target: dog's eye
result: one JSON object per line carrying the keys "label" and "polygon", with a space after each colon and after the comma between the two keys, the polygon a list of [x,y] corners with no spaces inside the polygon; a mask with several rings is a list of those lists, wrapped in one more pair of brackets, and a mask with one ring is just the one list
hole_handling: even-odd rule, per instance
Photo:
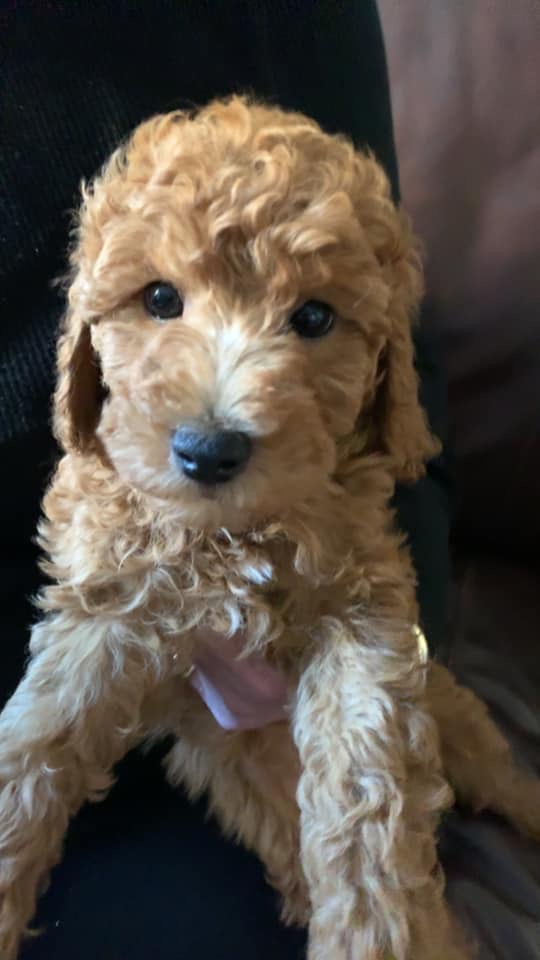
{"label": "dog's eye", "polygon": [[183,309],[183,302],[177,290],[169,283],[162,281],[155,281],[146,286],[143,295],[144,304],[147,311],[155,318],[159,320],[165,320],[181,316]]}
{"label": "dog's eye", "polygon": [[323,302],[315,300],[310,300],[305,303],[292,314],[290,320],[290,325],[299,336],[306,338],[317,338],[326,335],[332,328],[336,319],[334,312],[331,307]]}

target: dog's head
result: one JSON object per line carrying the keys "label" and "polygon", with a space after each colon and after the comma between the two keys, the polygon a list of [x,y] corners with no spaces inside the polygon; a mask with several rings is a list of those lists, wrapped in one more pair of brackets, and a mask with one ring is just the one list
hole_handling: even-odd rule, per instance
{"label": "dog's head", "polygon": [[126,483],[160,499],[174,500],[190,523],[225,525],[275,512],[315,494],[334,475],[340,442],[361,424],[367,431],[369,451],[382,456],[396,479],[413,479],[435,448],[418,401],[410,326],[420,297],[421,280],[416,249],[406,221],[392,203],[387,179],[373,158],[357,152],[346,139],[328,136],[311,119],[236,99],[212,104],[198,113],[161,115],[139,126],[126,146],[117,151],[85,194],[78,225],[66,327],[59,346],[59,380],[55,404],[56,431],[65,449],[83,453],[101,450]]}

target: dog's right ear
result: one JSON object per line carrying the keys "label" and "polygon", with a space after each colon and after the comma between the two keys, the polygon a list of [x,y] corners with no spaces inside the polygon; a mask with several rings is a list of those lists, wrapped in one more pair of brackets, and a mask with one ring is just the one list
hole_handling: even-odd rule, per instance
{"label": "dog's right ear", "polygon": [[96,430],[99,422],[104,395],[98,356],[94,350],[92,343],[90,322],[79,314],[78,310],[72,306],[68,310],[64,322],[64,330],[59,339],[57,353],[57,386],[54,399],[53,419],[55,435],[66,452],[73,451],[84,453],[94,452],[97,448]]}
{"label": "dog's right ear", "polygon": [[92,184],[81,183],[82,202],[73,224],[72,233],[73,244],[69,256],[71,269],[66,283],[62,282],[67,298],[67,307],[57,343],[57,382],[53,405],[53,425],[56,438],[65,452],[91,453],[100,450],[96,434],[105,395],[99,359],[92,342],[92,325],[100,320],[99,310],[89,299],[89,292],[93,291],[92,270],[102,248],[102,226],[108,220],[107,193],[100,188],[106,177],[112,178],[119,166],[120,151],[116,151]]}

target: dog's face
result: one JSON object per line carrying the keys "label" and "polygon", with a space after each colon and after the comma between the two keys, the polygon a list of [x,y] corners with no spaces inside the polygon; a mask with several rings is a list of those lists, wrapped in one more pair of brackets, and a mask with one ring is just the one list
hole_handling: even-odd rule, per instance
{"label": "dog's face", "polygon": [[275,514],[321,492],[335,472],[340,439],[350,435],[363,412],[377,451],[388,457],[397,475],[415,472],[432,447],[417,401],[409,325],[420,288],[413,247],[406,226],[390,201],[386,179],[373,160],[356,153],[347,141],[327,136],[309,119],[236,100],[212,105],[194,117],[175,115],[156,118],[138,128],[124,152],[114,156],[86,196],[81,216],[67,330],[60,345],[56,421],[63,444],[83,451],[99,445],[124,482],[162,500],[174,501],[186,522],[196,526],[241,526]]}

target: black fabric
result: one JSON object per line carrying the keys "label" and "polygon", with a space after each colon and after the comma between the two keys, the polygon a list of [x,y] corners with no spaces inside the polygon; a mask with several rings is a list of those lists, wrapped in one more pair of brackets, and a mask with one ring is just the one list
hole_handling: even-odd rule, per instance
{"label": "black fabric", "polygon": [[301,960],[305,955],[305,932],[285,928],[279,923],[277,896],[264,880],[260,862],[241,847],[224,841],[215,822],[206,819],[205,802],[194,805],[164,783],[159,762],[160,750],[147,757],[135,753],[120,765],[118,784],[104,803],[84,808],[70,832],[63,861],[56,870],[51,888],[39,907],[35,926],[44,925],[46,934],[27,943],[21,954],[21,960],[166,960],[277,960]]}
{"label": "black fabric", "polygon": [[[0,494],[5,508],[2,533],[2,663],[0,695],[4,700],[21,675],[31,614],[29,597],[39,582],[32,543],[42,490],[56,456],[48,428],[55,333],[63,302],[50,281],[64,271],[70,210],[78,203],[78,181],[93,174],[119,140],[148,115],[245,89],[313,116],[329,130],[349,132],[358,145],[370,145],[390,174],[396,198],[399,194],[384,53],[374,1],[322,0],[113,0],[23,0],[0,10],[0,88],[3,92],[0,119],[0,449],[1,453]],[[27,960],[175,958],[293,958],[303,954],[303,936],[279,928],[273,894],[265,884],[261,867],[254,858],[223,840],[213,825],[204,823],[204,804],[194,808],[165,785],[156,759],[134,755],[122,765],[118,785],[105,803],[84,809],[71,828],[65,857],[39,910],[47,934],[24,949]],[[443,632],[447,568],[447,499],[444,463],[437,462],[421,487],[399,493],[398,506],[411,539],[419,575],[423,619],[434,644]],[[436,427],[444,424],[444,391],[429,340],[421,333],[418,348],[424,398]]]}

